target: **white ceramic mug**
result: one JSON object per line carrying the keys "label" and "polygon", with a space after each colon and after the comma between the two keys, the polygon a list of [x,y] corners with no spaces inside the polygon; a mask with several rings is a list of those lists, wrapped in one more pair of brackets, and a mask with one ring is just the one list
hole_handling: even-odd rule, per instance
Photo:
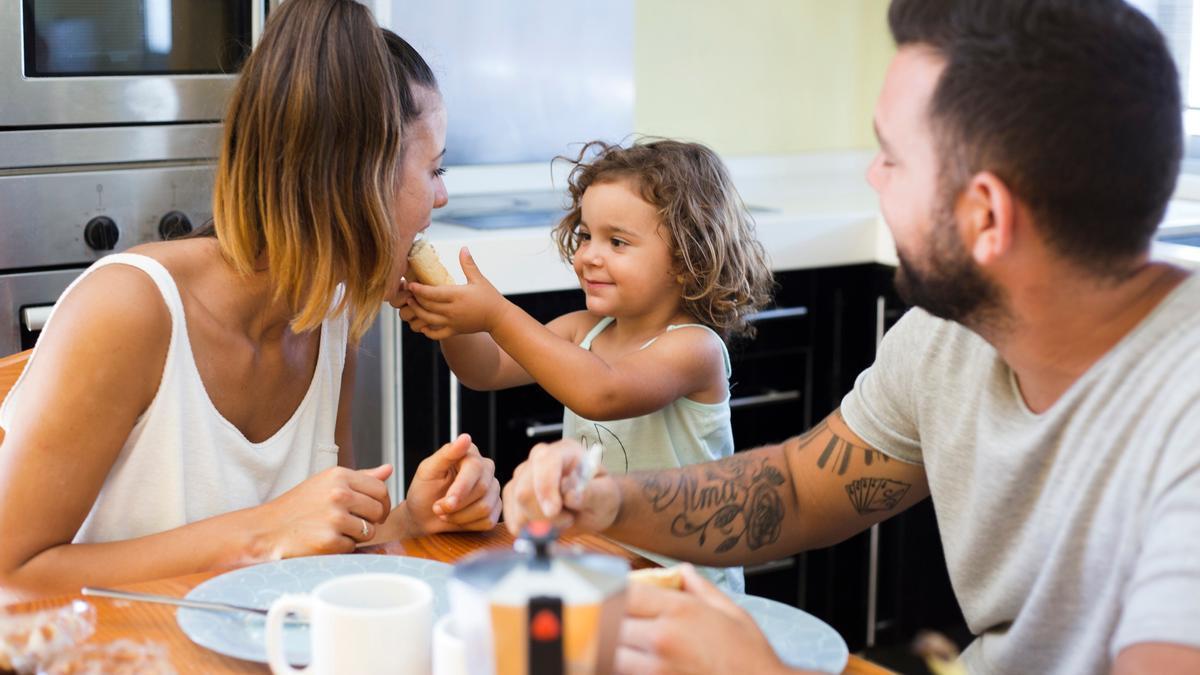
{"label": "white ceramic mug", "polygon": [[[431,670],[431,633],[433,610],[433,593],[430,585],[419,579],[396,574],[355,574],[324,581],[308,595],[284,595],[271,604],[266,623],[266,642],[268,661],[273,673],[314,673],[318,675],[428,675]],[[311,659],[308,667],[298,670],[288,665],[283,636],[284,620],[290,613],[308,620]]]}
{"label": "white ceramic mug", "polygon": [[457,627],[453,614],[447,614],[435,623],[433,631],[433,675],[469,675],[465,642]]}

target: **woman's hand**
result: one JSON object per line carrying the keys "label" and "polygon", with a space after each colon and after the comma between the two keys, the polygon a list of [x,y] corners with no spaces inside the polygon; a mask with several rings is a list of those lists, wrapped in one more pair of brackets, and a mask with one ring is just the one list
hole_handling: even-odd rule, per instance
{"label": "woman's hand", "polygon": [[549,519],[562,528],[574,526],[593,531],[603,531],[614,523],[620,508],[620,489],[601,464],[595,475],[581,491],[577,485],[579,466],[584,457],[584,450],[577,441],[565,439],[549,444],[539,444],[532,449],[527,460],[518,466],[511,481],[504,487],[504,506],[506,527],[516,537],[527,521]]}
{"label": "woman's hand", "polygon": [[409,282],[406,287],[411,297],[401,309],[401,317],[415,330],[434,340],[440,340],[456,335],[492,331],[503,315],[509,303],[480,272],[468,250],[464,247],[459,251],[460,264],[467,281],[466,285],[430,286]]}
{"label": "woman's hand", "polygon": [[412,536],[459,530],[486,531],[495,527],[501,514],[500,487],[494,476],[494,462],[482,456],[468,434],[462,434],[453,441],[445,445],[421,462],[416,471],[403,505],[409,520],[407,533]]}
{"label": "woman's hand", "polygon": [[625,674],[656,673],[681,675],[742,672],[763,675],[795,672],[783,665],[750,615],[688,565],[683,565],[682,572],[684,587],[682,591],[668,590],[646,584],[631,583],[626,596],[626,614],[620,628],[620,638],[615,663],[615,672]]}
{"label": "woman's hand", "polygon": [[384,481],[393,473],[392,465],[383,465],[372,469],[354,470],[341,467],[333,467],[311,477],[277,498],[258,508],[255,519],[265,523],[267,528],[265,558],[274,559],[316,554],[352,552],[358,543],[368,541],[375,535],[377,526],[386,520],[391,510],[391,501]]}

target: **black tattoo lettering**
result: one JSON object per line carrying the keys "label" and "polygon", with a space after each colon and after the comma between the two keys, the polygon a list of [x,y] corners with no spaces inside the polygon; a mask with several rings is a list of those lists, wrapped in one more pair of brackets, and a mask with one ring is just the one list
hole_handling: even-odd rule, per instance
{"label": "black tattoo lettering", "polygon": [[910,488],[911,484],[884,478],[870,477],[864,477],[847,484],[845,488],[851,502],[857,512],[862,516],[871,513],[891,511],[899,504]]}
{"label": "black tattoo lettering", "polygon": [[699,534],[699,544],[703,547],[711,534],[721,539],[715,550],[718,554],[731,550],[743,539],[751,551],[773,543],[779,538],[785,513],[780,487],[786,483],[783,474],[765,460],[736,456],[707,466],[702,471],[686,471],[673,477],[660,473],[639,478],[643,491],[655,512],[663,512],[674,504],[680,511],[672,521],[671,534],[681,538]]}

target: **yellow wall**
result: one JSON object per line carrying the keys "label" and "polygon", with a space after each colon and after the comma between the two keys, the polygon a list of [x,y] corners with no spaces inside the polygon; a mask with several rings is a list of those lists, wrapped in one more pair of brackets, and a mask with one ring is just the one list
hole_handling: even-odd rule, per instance
{"label": "yellow wall", "polygon": [[886,0],[635,0],[635,127],[639,133],[679,137],[704,142],[725,155],[777,154],[874,147],[870,114],[888,61],[894,51],[886,25]]}

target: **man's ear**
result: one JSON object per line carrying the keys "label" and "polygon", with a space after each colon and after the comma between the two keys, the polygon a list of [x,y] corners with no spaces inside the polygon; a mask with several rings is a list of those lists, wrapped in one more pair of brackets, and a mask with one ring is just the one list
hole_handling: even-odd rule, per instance
{"label": "man's ear", "polygon": [[1012,191],[998,176],[989,172],[982,172],[973,176],[960,194],[956,207],[957,220],[964,244],[975,261],[981,265],[986,265],[1009,253],[1013,248],[1015,232],[1016,206]]}

